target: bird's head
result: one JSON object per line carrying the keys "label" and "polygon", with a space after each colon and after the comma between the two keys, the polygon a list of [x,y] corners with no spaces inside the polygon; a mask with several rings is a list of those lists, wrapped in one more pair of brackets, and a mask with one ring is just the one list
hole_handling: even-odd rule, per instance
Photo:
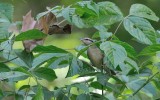
{"label": "bird's head", "polygon": [[93,43],[95,41],[89,38],[82,38],[81,40],[85,45],[89,45]]}

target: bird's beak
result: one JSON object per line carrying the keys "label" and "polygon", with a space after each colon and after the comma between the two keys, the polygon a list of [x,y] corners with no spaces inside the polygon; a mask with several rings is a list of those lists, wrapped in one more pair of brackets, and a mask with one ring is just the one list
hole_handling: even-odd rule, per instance
{"label": "bird's beak", "polygon": [[83,38],[80,38],[81,41],[83,41]]}

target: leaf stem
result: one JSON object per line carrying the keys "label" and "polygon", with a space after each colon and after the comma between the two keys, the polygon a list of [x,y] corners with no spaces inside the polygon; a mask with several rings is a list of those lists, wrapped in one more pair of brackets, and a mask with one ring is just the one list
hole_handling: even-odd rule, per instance
{"label": "leaf stem", "polygon": [[[116,29],[113,34],[114,36],[116,34],[121,25],[125,19],[129,17],[131,15],[127,15],[127,16],[123,18],[123,20],[121,20],[121,21],[118,25]],[[112,37],[111,38],[112,40]]]}
{"label": "leaf stem", "polygon": [[149,78],[148,79],[141,87],[132,94],[132,96],[136,95],[142,88],[150,82],[152,78],[158,74],[160,72],[157,72]]}

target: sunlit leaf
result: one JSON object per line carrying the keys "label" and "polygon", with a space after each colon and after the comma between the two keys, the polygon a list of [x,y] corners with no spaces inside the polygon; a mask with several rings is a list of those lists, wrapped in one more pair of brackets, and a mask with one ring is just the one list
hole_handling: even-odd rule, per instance
{"label": "sunlit leaf", "polygon": [[124,47],[126,51],[128,56],[132,58],[135,58],[137,54],[135,50],[132,46],[125,42],[123,42],[119,40],[114,40],[111,42],[114,42],[118,44],[119,44]]}
{"label": "sunlit leaf", "polygon": [[105,55],[112,64],[113,64],[114,68],[118,67],[116,66],[119,65],[121,62],[122,64],[127,57],[127,54],[125,49],[123,49],[125,48],[120,45],[109,41],[107,41],[102,43],[101,42],[100,49],[104,51]]}
{"label": "sunlit leaf", "polygon": [[131,16],[126,18],[125,18],[124,22],[124,26],[127,31],[135,38],[142,43],[150,45],[156,43],[156,34],[154,29],[150,23],[145,19],[139,17]]}
{"label": "sunlit leaf", "polygon": [[46,37],[46,34],[45,34],[39,30],[35,29],[31,30],[29,30],[21,33],[17,36],[16,37],[16,41],[30,40],[35,39],[41,39]]}
{"label": "sunlit leaf", "polygon": [[149,8],[146,6],[142,4],[133,4],[130,9],[130,13],[128,14],[141,17],[145,18],[155,21],[157,21],[158,23],[159,17],[157,17],[155,13]]}
{"label": "sunlit leaf", "polygon": [[42,90],[42,86],[38,85],[36,95],[31,99],[34,100],[44,100],[44,95]]}
{"label": "sunlit leaf", "polygon": [[42,67],[35,69],[33,73],[38,77],[41,78],[43,78],[49,81],[52,81],[57,78],[57,77],[53,69],[49,68]]}
{"label": "sunlit leaf", "polygon": [[40,66],[38,65],[42,64],[47,61],[53,58],[54,57],[59,57],[66,56],[66,54],[64,53],[45,53],[40,55],[35,58],[34,58],[32,66],[35,67]]}
{"label": "sunlit leaf", "polygon": [[156,53],[156,52],[160,51],[160,44],[153,44],[155,45],[148,46],[142,50],[139,54],[139,56],[148,55],[155,55]]}

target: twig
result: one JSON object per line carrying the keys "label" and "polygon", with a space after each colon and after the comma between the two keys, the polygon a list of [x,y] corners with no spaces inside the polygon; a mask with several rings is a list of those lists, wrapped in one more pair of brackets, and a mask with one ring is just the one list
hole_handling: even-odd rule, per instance
{"label": "twig", "polygon": [[[24,100],[27,100],[27,97],[29,90],[26,89],[25,93]],[[28,86],[30,83],[30,81],[31,77],[29,77]]]}
{"label": "twig", "polygon": [[124,20],[130,16],[131,15],[128,15],[122,20],[121,21],[114,32],[111,38],[112,40],[113,36],[114,35],[115,35],[120,27]]}
{"label": "twig", "polygon": [[63,20],[56,25],[59,25],[66,21],[66,19]]}
{"label": "twig", "polygon": [[142,88],[150,82],[152,78],[158,74],[160,72],[157,72],[149,78],[148,79],[141,87],[132,94],[132,96],[136,95]]}
{"label": "twig", "polygon": [[19,57],[14,57],[16,58],[12,58],[12,59],[1,62],[0,63],[7,63],[18,58]]}

